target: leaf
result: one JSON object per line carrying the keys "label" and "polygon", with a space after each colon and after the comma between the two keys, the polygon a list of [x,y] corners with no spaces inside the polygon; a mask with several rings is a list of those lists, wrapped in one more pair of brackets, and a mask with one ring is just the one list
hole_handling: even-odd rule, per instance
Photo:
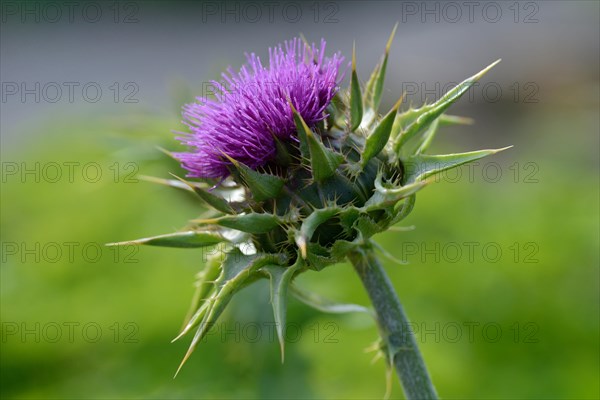
{"label": "leaf", "polygon": [[273,134],[273,138],[275,142],[276,146],[276,153],[275,160],[277,164],[285,167],[292,163],[292,158],[287,148],[281,140],[277,136]]}
{"label": "leaf", "polygon": [[385,230],[385,228],[381,226],[373,219],[367,215],[362,215],[356,220],[355,227],[356,231],[360,233],[360,240],[364,241],[372,236]]}
{"label": "leaf", "polygon": [[326,299],[314,293],[307,292],[300,289],[296,285],[291,285],[290,292],[294,297],[303,303],[320,311],[328,313],[340,314],[357,312],[362,313],[366,313],[374,317],[373,312],[369,309],[360,305],[344,303],[336,303]]}
{"label": "leaf", "polygon": [[215,282],[218,278],[221,270],[221,260],[220,260],[222,253],[217,253],[216,255],[212,255],[207,261],[205,267],[197,275],[197,280],[195,284],[196,288],[190,307],[184,321],[182,329],[178,336],[173,341],[173,342],[177,340],[188,332],[198,324],[206,311],[206,301],[211,291],[215,286]]}
{"label": "leaf", "polygon": [[187,248],[199,248],[214,245],[227,240],[221,236],[218,232],[210,231],[198,231],[192,230],[190,231],[178,232],[140,239],[129,241],[107,244],[107,246],[140,245],[160,246],[164,247]]}
{"label": "leaf", "polygon": [[248,214],[241,214],[233,216],[225,216],[218,218],[193,220],[191,221],[203,225],[209,225],[213,224],[253,234],[257,234],[266,233],[276,228],[282,221],[275,215],[267,213],[255,213],[253,212]]}
{"label": "leaf", "polygon": [[350,130],[355,131],[360,125],[362,121],[363,111],[363,101],[359,82],[356,70],[356,56],[355,45],[353,46],[352,65],[351,85],[350,92]]}
{"label": "leaf", "polygon": [[173,174],[170,174],[181,182],[189,187],[191,191],[197,194],[204,202],[218,211],[228,214],[234,214],[235,210],[231,206],[229,202],[223,198],[214,194],[203,188]]}
{"label": "leaf", "polygon": [[501,149],[483,150],[461,153],[442,155],[432,155],[418,154],[410,157],[403,163],[405,170],[405,175],[403,178],[404,184],[409,184],[418,182],[438,173],[464,164],[473,161],[480,159],[486,156],[494,154],[512,147],[510,146]]}
{"label": "leaf", "polygon": [[386,44],[385,52],[381,63],[376,66],[367,84],[365,94],[365,102],[367,106],[376,112],[378,110],[381,100],[385,78],[386,71],[390,48],[398,26],[398,23],[394,27]]}
{"label": "leaf", "polygon": [[289,99],[288,100],[289,104],[291,108],[298,135],[299,143],[299,147],[302,158],[303,163],[307,161],[310,162],[310,152],[308,142],[308,135],[311,131],[303,119],[297,111]]}
{"label": "leaf", "polygon": [[280,194],[285,182],[283,179],[277,176],[269,174],[261,173],[252,169],[244,164],[226,155],[225,155],[236,169],[244,183],[249,189],[255,201],[260,202],[269,199],[275,198]]}
{"label": "leaf", "polygon": [[301,252],[302,258],[307,258],[307,246],[318,226],[330,219],[339,213],[340,209],[336,207],[327,208],[314,210],[309,216],[305,218],[301,226],[300,231],[296,233],[296,243]]}
{"label": "leaf", "polygon": [[370,135],[367,137],[364,150],[361,156],[361,166],[364,170],[365,167],[372,158],[378,155],[388,142],[397,111],[402,101],[401,97],[398,102],[394,106],[380,122]]}
{"label": "leaf", "polygon": [[262,268],[270,277],[270,282],[271,304],[272,304],[278,339],[280,346],[282,363],[284,362],[285,348],[285,340],[284,336],[286,323],[287,290],[294,275],[301,267],[303,264],[302,258],[298,257],[296,263],[292,266],[268,265]]}
{"label": "leaf", "polygon": [[175,375],[177,375],[200,341],[205,336],[215,323],[228,304],[235,293],[244,286],[245,282],[256,275],[256,271],[265,265],[274,264],[283,264],[286,260],[285,256],[277,254],[270,254],[260,253],[252,255],[245,255],[237,248],[227,254],[222,266],[222,272],[217,281],[214,294],[201,305],[199,310],[202,310],[202,319],[189,347]]}
{"label": "leaf", "polygon": [[374,93],[375,83],[378,77],[380,69],[380,64],[377,64],[374,68],[370,77],[365,87],[364,100],[365,105],[368,111],[372,111],[374,107],[373,102],[373,97]]}
{"label": "leaf", "polygon": [[390,221],[389,226],[393,225],[399,222],[409,215],[414,207],[416,200],[416,195],[415,194],[408,196],[403,202],[395,204],[394,211],[394,218]]}
{"label": "leaf", "polygon": [[326,179],[334,175],[337,168],[344,159],[342,155],[326,147],[314,134],[299,114],[293,110],[301,144],[301,152],[305,144],[308,150],[308,155],[303,152],[303,157],[308,157],[311,167],[313,177],[317,182],[321,182]]}
{"label": "leaf", "polygon": [[415,154],[419,154],[423,153],[428,149],[436,135],[440,122],[441,117],[432,122],[425,132],[423,136],[420,144],[415,153]]}
{"label": "leaf", "polygon": [[497,60],[486,68],[459,84],[449,91],[436,102],[416,110],[410,110],[405,113],[397,115],[398,120],[392,132],[392,137],[396,138],[394,145],[394,150],[398,155],[402,150],[402,148],[407,142],[420,133],[458,99],[476,82],[501,60]]}
{"label": "leaf", "polygon": [[438,128],[442,126],[455,125],[471,125],[474,121],[470,118],[442,114],[441,116],[434,120],[419,139],[420,139],[416,144],[417,148],[414,154],[424,153],[430,146],[437,133]]}
{"label": "leaf", "polygon": [[320,243],[310,242],[307,246],[307,255],[306,257],[307,267],[313,270],[318,271],[322,270],[326,267],[337,263],[343,260],[333,258],[329,249],[319,244]]}
{"label": "leaf", "polygon": [[372,102],[373,104],[373,109],[376,110],[378,109],[381,99],[385,77],[390,48],[398,26],[398,22],[394,27],[386,44],[385,54],[383,58],[382,64],[380,70],[379,68],[377,79],[375,80],[373,98]]}
{"label": "leaf", "polygon": [[337,168],[344,159],[342,155],[326,147],[315,135],[295,109],[290,102],[294,116],[300,142],[300,148],[303,159],[309,161],[313,177],[317,182],[321,182],[326,179],[334,175]]}
{"label": "leaf", "polygon": [[390,207],[402,199],[412,195],[428,184],[428,181],[411,182],[401,186],[385,187],[383,183],[381,174],[378,174],[375,180],[375,189],[371,198],[367,201],[363,207],[366,212]]}
{"label": "leaf", "polygon": [[333,258],[341,260],[345,258],[348,253],[356,249],[358,245],[356,243],[344,240],[336,240],[331,249],[331,254]]}
{"label": "leaf", "polygon": [[321,182],[333,176],[338,167],[344,160],[343,155],[325,147],[323,143],[310,131],[307,136],[310,152],[311,171],[315,181]]}

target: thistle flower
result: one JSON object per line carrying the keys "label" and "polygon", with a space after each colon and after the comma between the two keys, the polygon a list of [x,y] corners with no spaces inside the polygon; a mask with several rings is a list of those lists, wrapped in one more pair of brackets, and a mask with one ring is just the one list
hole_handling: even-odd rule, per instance
{"label": "thistle flower", "polygon": [[292,111],[289,105],[290,101],[307,124],[312,127],[327,116],[326,109],[338,89],[340,77],[339,70],[343,59],[338,52],[330,58],[324,58],[326,42],[322,39],[320,48],[306,46],[300,39],[296,38],[269,50],[269,66],[265,67],[258,56],[253,53],[247,55],[247,65],[243,66],[238,73],[229,68],[222,81],[211,82],[217,90],[216,99],[198,98],[198,103],[186,104],[183,115],[185,123],[189,126],[191,133],[180,138],[183,143],[193,148],[193,152],[176,154],[188,171],[190,177],[207,178],[217,178],[229,175],[230,162],[225,155],[243,163],[254,169],[263,166],[275,157],[277,139],[288,140],[295,135],[296,129]]}
{"label": "thistle flower", "polygon": [[[469,119],[446,115],[445,111],[497,62],[453,88],[434,103],[399,111],[401,100],[384,115],[378,113],[393,32],[382,58],[365,85],[360,85],[353,52],[350,86],[346,92],[338,91],[342,58],[338,53],[325,59],[325,41],[319,48],[296,39],[270,50],[269,66],[265,67],[254,53],[248,56],[248,64],[235,73],[230,69],[215,86],[220,90],[215,99],[201,98],[184,108],[184,117],[191,131],[180,140],[191,147],[191,152],[175,154],[191,177],[209,178],[199,181],[156,179],[160,183],[187,190],[196,195],[213,211],[210,218],[193,220],[179,232],[120,243],[194,248],[224,244],[219,253],[212,256],[199,274],[194,299],[179,338],[196,330],[183,364],[217,320],[235,293],[258,279],[267,278],[271,284],[271,301],[283,360],[287,292],[296,276],[307,271],[319,271],[328,266],[348,260],[352,263],[372,300],[381,337],[380,349],[390,364],[395,366],[408,398],[435,398],[436,394],[411,332],[408,320],[383,269],[375,257],[373,236],[402,221],[414,207],[416,193],[432,181],[431,176],[503,150],[484,150],[454,154],[432,155],[426,153],[439,128],[444,125],[469,123]],[[313,297],[295,287],[289,293],[321,310],[328,309],[335,312],[365,310],[358,306],[317,304]]]}

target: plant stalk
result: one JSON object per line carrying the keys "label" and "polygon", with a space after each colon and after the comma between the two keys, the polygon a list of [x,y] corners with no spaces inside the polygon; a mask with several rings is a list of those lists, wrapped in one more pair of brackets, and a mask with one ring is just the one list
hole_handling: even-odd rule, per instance
{"label": "plant stalk", "polygon": [[376,257],[371,247],[367,245],[356,251],[350,253],[348,257],[352,263],[369,295],[375,309],[380,329],[388,349],[388,353],[400,379],[406,398],[410,400],[415,399],[437,399],[438,397],[418,347],[408,319],[393,287],[381,264]]}

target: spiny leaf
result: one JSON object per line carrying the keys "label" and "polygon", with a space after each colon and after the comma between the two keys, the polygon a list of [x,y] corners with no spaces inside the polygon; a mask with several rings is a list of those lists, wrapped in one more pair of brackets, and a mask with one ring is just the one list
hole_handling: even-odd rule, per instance
{"label": "spiny leaf", "polygon": [[375,83],[379,75],[380,68],[380,64],[377,64],[374,68],[370,77],[365,87],[364,100],[365,105],[368,110],[373,110],[373,99]]}
{"label": "spiny leaf", "polygon": [[303,264],[301,257],[298,257],[296,263],[292,266],[268,265],[262,268],[270,277],[270,284],[271,304],[272,304],[278,339],[280,346],[282,363],[284,362],[285,350],[285,341],[284,337],[286,322],[286,313],[287,291],[295,272],[299,270]]}
{"label": "spiny leaf", "polygon": [[396,114],[403,98],[401,97],[398,101],[385,117],[380,122],[371,134],[367,137],[364,150],[361,156],[361,167],[364,168],[373,157],[380,153],[388,142]]}
{"label": "spiny leaf", "polygon": [[265,233],[270,231],[277,227],[282,221],[275,215],[267,213],[255,213],[253,212],[248,214],[241,214],[233,216],[225,216],[218,218],[193,220],[191,221],[203,225],[217,225],[237,230],[248,233],[255,234]]}
{"label": "spiny leaf", "polygon": [[360,216],[361,212],[358,208],[346,206],[341,210],[339,214],[340,224],[348,234],[351,231],[357,218]]}
{"label": "spiny leaf", "polygon": [[374,85],[372,101],[372,108],[377,111],[380,103],[382,94],[386,71],[389,53],[391,46],[398,24],[397,22],[391,33],[386,46],[385,52],[381,66],[378,70]]}
{"label": "spiny leaf", "polygon": [[328,148],[319,140],[290,102],[293,113],[295,123],[297,128],[303,162],[309,161],[313,176],[316,181],[322,181],[332,176],[339,165],[344,159],[343,155],[336,152]]}
{"label": "spiny leaf", "polygon": [[363,112],[363,101],[359,82],[356,69],[356,56],[355,45],[353,46],[352,63],[352,74],[351,78],[350,101],[350,130],[355,131],[360,125],[362,120]]}
{"label": "spiny leaf", "polygon": [[428,181],[410,182],[402,186],[385,187],[383,183],[381,174],[378,174],[375,180],[375,189],[372,196],[364,206],[365,211],[372,211],[388,207],[394,205],[401,200],[415,193],[420,190],[429,183]]}
{"label": "spiny leaf", "polygon": [[407,120],[412,121],[407,125],[400,123],[396,123],[392,132],[392,137],[397,137],[394,146],[395,153],[399,153],[407,142],[419,133],[439,116],[458,99],[476,82],[500,61],[500,59],[493,63],[478,73],[467,79],[449,91],[436,102],[416,110],[411,110],[398,116],[398,121]]}
{"label": "spiny leaf", "polygon": [[361,215],[357,220],[355,224],[355,229],[359,234],[359,238],[358,240],[363,242],[372,236],[385,230],[385,227],[379,224],[372,218],[368,215]]}
{"label": "spiny leaf", "polygon": [[210,246],[226,241],[218,232],[210,231],[191,231],[178,232],[124,242],[112,243],[107,244],[107,246],[140,245],[160,246],[164,247],[187,248],[196,248]]}
{"label": "spiny leaf", "polygon": [[405,175],[403,178],[405,184],[415,183],[423,180],[430,176],[461,165],[473,161],[480,159],[486,156],[494,154],[512,147],[510,146],[501,149],[483,150],[461,153],[441,155],[432,155],[418,154],[410,157],[403,162],[405,169]]}
{"label": "spiny leaf", "polygon": [[409,215],[414,207],[416,200],[416,195],[414,194],[407,197],[401,202],[397,203],[394,207],[394,215],[393,219],[389,223],[390,226],[395,224],[399,222]]}
{"label": "spiny leaf", "polygon": [[373,312],[367,308],[356,304],[338,303],[325,299],[317,294],[304,291],[292,284],[290,288],[290,293],[301,302],[322,312],[338,314],[357,312],[362,313],[366,313],[373,316]]}
{"label": "spiny leaf", "polygon": [[[321,182],[334,174],[337,168],[344,159],[342,155],[326,147],[313,133],[302,118],[292,106],[294,117],[298,131],[300,142],[301,151],[304,158],[308,157],[311,167],[313,177],[317,182]],[[307,150],[308,154],[303,153]],[[305,145],[306,149],[302,150]]]}
{"label": "spiny leaf", "polygon": [[311,131],[303,119],[297,111],[289,99],[288,100],[289,104],[293,114],[293,116],[297,131],[299,140],[299,147],[302,159],[302,163],[309,162],[310,158],[310,151],[308,141],[308,135]]}
{"label": "spiny leaf", "polygon": [[212,327],[238,289],[243,287],[245,282],[255,275],[255,272],[260,268],[269,264],[283,264],[286,260],[285,256],[277,254],[271,254],[259,253],[252,255],[245,255],[237,248],[228,253],[222,265],[222,273],[216,283],[217,287],[215,293],[211,298],[207,300],[207,309],[203,311],[202,321],[175,375],[177,375],[200,341]]}
{"label": "spiny leaf", "polygon": [[[411,143],[414,143],[408,151],[403,151],[403,153],[416,154],[424,153],[431,145],[437,133],[438,127],[445,125],[468,124],[473,124],[473,119],[443,114],[440,117],[436,118],[422,134],[416,136]],[[406,143],[405,146],[409,145],[410,143]],[[413,147],[417,150],[412,150]]]}
{"label": "spiny leaf", "polygon": [[316,271],[319,271],[330,265],[338,263],[343,260],[336,259],[332,257],[329,249],[323,246],[318,243],[313,242],[309,242],[307,246],[306,259],[308,269],[309,268]]}
{"label": "spiny leaf", "polygon": [[216,195],[201,187],[175,175],[170,174],[187,186],[195,193],[206,203],[218,211],[228,214],[234,214],[235,210],[231,206],[228,201],[223,198]]}
{"label": "spiny leaf", "polygon": [[225,155],[236,169],[244,183],[249,189],[255,201],[260,202],[269,199],[275,198],[280,194],[285,182],[283,179],[277,176],[269,174],[261,173],[250,168],[244,164],[226,155]]}
{"label": "spiny leaf", "polygon": [[377,111],[380,104],[382,94],[386,71],[388,58],[390,49],[398,24],[396,24],[393,29],[387,42],[384,55],[381,60],[374,69],[367,83],[364,98],[366,107],[371,111]]}
{"label": "spiny leaf", "polygon": [[309,130],[307,135],[310,152],[311,170],[313,177],[317,182],[322,182],[334,175],[337,168],[344,160],[343,155],[329,149]]}
{"label": "spiny leaf", "polygon": [[283,166],[288,166],[292,162],[292,158],[287,148],[277,136],[273,134],[273,138],[275,142],[276,146],[276,156],[275,156],[277,164]]}
{"label": "spiny leaf", "polygon": [[303,222],[299,232],[297,232],[295,239],[296,243],[300,250],[303,258],[307,258],[307,245],[318,226],[335,216],[341,210],[335,206],[330,208],[326,208],[314,210]]}
{"label": "spiny leaf", "polygon": [[189,310],[185,318],[181,332],[173,341],[175,341],[187,333],[199,323],[205,312],[208,303],[206,301],[210,293],[215,286],[215,282],[221,271],[221,259],[222,253],[219,252],[208,259],[203,270],[200,271],[197,275],[197,280],[195,284],[196,288]]}
{"label": "spiny leaf", "polygon": [[344,240],[336,240],[332,247],[331,252],[332,257],[339,259],[344,259],[348,253],[356,249],[357,245],[356,243]]}
{"label": "spiny leaf", "polygon": [[421,142],[419,146],[415,152],[415,154],[419,154],[423,153],[428,149],[436,135],[438,128],[440,124],[440,117],[432,122],[425,132],[422,136]]}

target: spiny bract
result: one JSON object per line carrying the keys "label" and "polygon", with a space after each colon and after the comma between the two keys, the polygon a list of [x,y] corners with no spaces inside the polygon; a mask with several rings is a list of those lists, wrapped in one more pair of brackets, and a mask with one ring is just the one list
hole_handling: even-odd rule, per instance
{"label": "spiny bract", "polygon": [[[194,220],[180,232],[120,243],[192,248],[219,245],[219,254],[211,256],[198,276],[195,295],[183,329],[177,339],[195,329],[195,334],[182,365],[216,321],[236,292],[259,278],[269,278],[271,285],[271,301],[283,358],[286,295],[291,282],[298,274],[344,261],[349,253],[369,244],[372,236],[386,230],[406,217],[414,205],[416,192],[428,184],[432,175],[503,150],[484,150],[458,154],[430,155],[425,153],[440,126],[469,123],[469,119],[446,115],[445,111],[497,62],[464,81],[432,104],[399,113],[400,101],[384,115],[378,113],[393,32],[381,59],[364,87],[359,82],[353,53],[350,86],[344,93],[336,89],[341,56],[323,59],[324,45],[318,50],[298,39],[271,51],[270,66],[265,69],[254,54],[249,57],[251,69],[243,68],[236,80],[255,85],[242,93],[243,102],[224,92],[216,99],[185,108],[185,117],[193,132],[182,140],[194,147],[193,152],[176,154],[194,177],[221,178],[217,181],[155,180],[174,187],[186,189],[200,197],[213,211],[209,218]],[[239,111],[244,117],[225,121],[217,113],[230,117]],[[245,110],[234,109],[243,103]],[[270,103],[261,101],[271,95]]]}

